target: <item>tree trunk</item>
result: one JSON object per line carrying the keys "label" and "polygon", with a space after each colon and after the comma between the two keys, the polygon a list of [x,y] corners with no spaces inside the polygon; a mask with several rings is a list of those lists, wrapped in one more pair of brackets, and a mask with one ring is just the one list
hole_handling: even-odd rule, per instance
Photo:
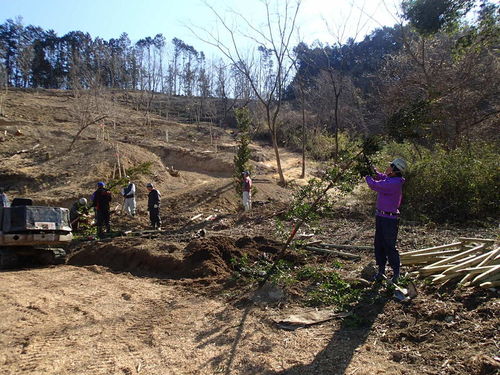
{"label": "tree trunk", "polygon": [[282,170],[278,146],[276,133],[274,130],[272,133],[272,140],[273,146],[275,153],[276,160],[279,177],[279,183],[282,187],[286,185],[286,181]]}
{"label": "tree trunk", "polygon": [[304,93],[302,93],[302,144],[302,170],[300,178],[303,179],[305,178],[305,159],[306,141],[305,120],[304,96]]}
{"label": "tree trunk", "polygon": [[335,160],[338,160],[339,150],[339,143],[338,139],[339,125],[338,111],[339,101],[340,92],[337,94],[336,92],[335,97],[335,107],[334,111],[335,129],[334,133],[335,137]]}

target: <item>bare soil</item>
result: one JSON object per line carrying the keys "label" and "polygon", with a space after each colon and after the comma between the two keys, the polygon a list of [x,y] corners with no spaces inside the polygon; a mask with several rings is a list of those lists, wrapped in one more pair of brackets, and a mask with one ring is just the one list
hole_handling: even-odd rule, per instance
{"label": "bare soil", "polygon": [[[369,284],[363,288],[361,301],[351,306],[352,318],[338,319],[292,331],[280,329],[274,321],[284,316],[312,309],[304,305],[304,284],[285,286],[279,299],[256,298],[257,282],[238,278],[236,259],[246,258],[250,261],[271,260],[282,246],[273,221],[283,213],[293,191],[278,186],[271,148],[255,144],[255,208],[244,214],[232,187],[231,166],[235,142],[233,130],[214,128],[218,145],[211,144],[204,125],[182,124],[152,115],[152,125],[145,128],[143,115],[121,101],[115,104],[116,124],[110,140],[96,139],[99,127],[87,130],[71,152],[66,151],[77,128],[71,115],[73,98],[65,91],[12,91],[7,94],[5,116],[0,118],[0,179],[0,185],[9,187],[8,196],[31,196],[37,203],[67,206],[80,197],[91,195],[96,181],[110,179],[118,145],[123,162],[129,167],[152,160],[152,174],[139,176],[139,216],[132,218],[121,215],[118,205],[111,222],[116,231],[147,229],[144,183],[154,181],[162,193],[164,230],[97,241],[86,237],[72,243],[67,264],[42,268],[35,267],[0,272],[0,373],[5,374],[382,374],[499,374],[499,292],[474,288],[433,287],[417,280],[419,295],[409,303],[398,303],[385,287]],[[372,201],[363,199],[344,200],[342,207],[321,222],[323,230],[315,233],[314,238],[333,243],[370,245],[373,237]],[[400,229],[400,250],[408,250],[455,241],[460,236],[498,238],[497,227],[422,226],[404,222]],[[324,265],[340,262],[339,274],[346,279],[359,278],[373,259],[369,252],[359,251],[361,261],[350,261],[324,255],[290,253],[287,258],[295,264]],[[283,152],[284,173],[296,179],[300,172],[300,155]],[[181,173],[179,177],[171,176],[166,169],[172,166]],[[164,129],[169,131],[169,143],[164,140]],[[305,234],[315,231],[305,226]]]}

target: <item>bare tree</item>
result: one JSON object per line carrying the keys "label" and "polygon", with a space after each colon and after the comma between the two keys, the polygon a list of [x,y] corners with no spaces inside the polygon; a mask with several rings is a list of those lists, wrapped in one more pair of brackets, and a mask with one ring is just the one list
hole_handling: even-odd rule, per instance
{"label": "bare tree", "polygon": [[[306,94],[309,94],[306,83],[304,77],[300,74],[294,84],[294,91],[298,92],[300,105],[302,124],[301,132],[302,134],[302,169],[300,178],[303,179],[305,178],[306,161],[306,144],[307,140],[306,123]],[[292,59],[296,72],[299,68],[296,53]]]}
{"label": "bare tree", "polygon": [[89,81],[90,89],[84,89],[80,83],[75,81],[72,86],[73,88],[73,106],[71,110],[73,118],[77,124],[78,129],[69,146],[67,151],[71,151],[74,145],[84,131],[93,125],[105,120],[108,116],[105,105],[106,101],[104,97],[104,88],[100,85],[98,75],[89,75]]}
{"label": "bare tree", "polygon": [[[239,24],[244,25],[245,30],[241,31],[235,26],[230,25],[222,16],[220,12],[206,2],[204,3],[213,13],[220,24],[228,41],[223,40],[217,32],[213,32],[204,28],[195,30],[190,28],[194,35],[202,41],[217,48],[248,81],[257,100],[264,107],[266,123],[270,134],[275,154],[280,182],[283,186],[286,182],[281,165],[277,135],[277,129],[279,125],[278,118],[281,108],[283,93],[288,83],[294,64],[289,60],[291,41],[296,28],[296,21],[301,2],[300,0],[276,2],[276,9],[271,9],[271,1],[263,0],[262,3],[265,9],[266,19],[263,27],[256,26],[240,13],[233,12]],[[272,61],[272,65],[268,63],[267,80],[266,84],[261,84],[258,79],[258,70],[256,53],[261,53],[264,50],[268,55],[268,61]],[[258,46],[259,52],[254,51],[244,55],[243,46],[239,43],[241,37],[246,43],[250,42]],[[203,33],[196,31],[201,29]]]}
{"label": "bare tree", "polygon": [[495,129],[500,111],[497,98],[498,92],[500,66],[494,52],[485,48],[469,49],[457,57],[455,50],[457,36],[440,34],[431,37],[414,36],[413,40],[406,40],[404,50],[387,61],[382,72],[382,107],[388,118],[389,126],[394,125],[393,133],[400,133],[401,137],[412,140],[416,144],[429,144],[437,141],[448,149],[452,149],[475,138],[491,138],[497,136]]}
{"label": "bare tree", "polygon": [[[339,156],[339,133],[344,127],[343,121],[349,118],[346,113],[342,113],[342,108],[346,108],[342,101],[351,101],[354,91],[352,80],[348,73],[348,65],[349,57],[347,55],[359,34],[366,26],[370,19],[366,14],[364,7],[364,3],[357,13],[356,19],[351,19],[355,15],[354,3],[352,3],[349,11],[343,22],[336,24],[334,28],[325,21],[326,27],[333,38],[335,42],[332,46],[327,46],[322,49],[326,60],[326,67],[322,68],[326,72],[327,80],[331,86],[331,95],[329,96],[333,101],[333,113],[329,120],[334,135],[335,143],[335,157]],[[356,24],[354,36],[346,39],[346,31],[349,24]]]}
{"label": "bare tree", "polygon": [[7,71],[2,64],[1,66],[0,64],[0,116],[5,116],[5,109],[4,104],[8,94],[8,82]]}

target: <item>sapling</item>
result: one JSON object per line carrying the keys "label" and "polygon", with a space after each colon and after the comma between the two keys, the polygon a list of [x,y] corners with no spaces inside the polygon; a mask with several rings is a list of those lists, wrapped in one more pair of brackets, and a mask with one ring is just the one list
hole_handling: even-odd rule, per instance
{"label": "sapling", "polygon": [[339,154],[337,162],[332,166],[326,170],[322,178],[309,180],[308,184],[300,189],[296,194],[295,198],[287,215],[287,218],[295,222],[291,231],[286,241],[277,255],[273,265],[259,285],[263,285],[276,270],[276,262],[280,260],[290,245],[299,229],[307,222],[318,217],[318,209],[328,202],[329,198],[328,194],[331,189],[335,188],[342,193],[346,193],[351,192],[359,180],[360,171],[365,171],[365,161],[364,157],[372,155],[380,149],[379,143],[379,139],[374,137],[370,137],[365,139],[361,145],[354,151],[346,150]]}

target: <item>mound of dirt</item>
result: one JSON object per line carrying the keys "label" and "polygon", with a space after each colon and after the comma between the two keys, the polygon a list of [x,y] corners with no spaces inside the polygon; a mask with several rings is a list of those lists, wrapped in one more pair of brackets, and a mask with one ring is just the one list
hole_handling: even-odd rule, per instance
{"label": "mound of dirt", "polygon": [[238,239],[235,244],[238,248],[243,249],[255,248],[262,252],[271,253],[276,253],[282,245],[277,242],[262,236],[258,236],[254,237],[245,236]]}
{"label": "mound of dirt", "polygon": [[192,273],[196,275],[201,275],[205,277],[213,276],[228,277],[231,270],[231,260],[242,256],[243,252],[234,246],[234,242],[231,238],[223,236],[217,236],[204,239],[197,239],[190,242],[185,249],[186,254],[185,261],[187,267],[191,269]]}
{"label": "mound of dirt", "polygon": [[129,239],[116,239],[111,242],[85,244],[70,256],[68,264],[79,266],[88,266],[95,265],[107,267],[114,271],[123,272],[128,272],[139,275],[152,275],[164,278],[175,279],[193,279],[208,278],[214,281],[227,279],[233,270],[232,261],[246,255],[251,259],[256,259],[263,253],[275,253],[279,250],[277,244],[262,237],[245,237],[237,240],[224,236],[214,236],[206,238],[192,240],[182,251],[176,251],[176,245],[168,246],[164,244],[158,249],[151,249],[139,239],[132,243]]}
{"label": "mound of dirt", "polygon": [[169,254],[157,252],[153,252],[138,246],[127,244],[127,242],[118,240],[110,243],[97,243],[87,244],[78,251],[71,255],[68,260],[68,264],[80,266],[86,266],[97,265],[107,267],[114,271],[125,272],[129,272],[135,274],[154,274],[163,275],[172,278],[180,278],[185,277],[184,265],[182,261]]}

